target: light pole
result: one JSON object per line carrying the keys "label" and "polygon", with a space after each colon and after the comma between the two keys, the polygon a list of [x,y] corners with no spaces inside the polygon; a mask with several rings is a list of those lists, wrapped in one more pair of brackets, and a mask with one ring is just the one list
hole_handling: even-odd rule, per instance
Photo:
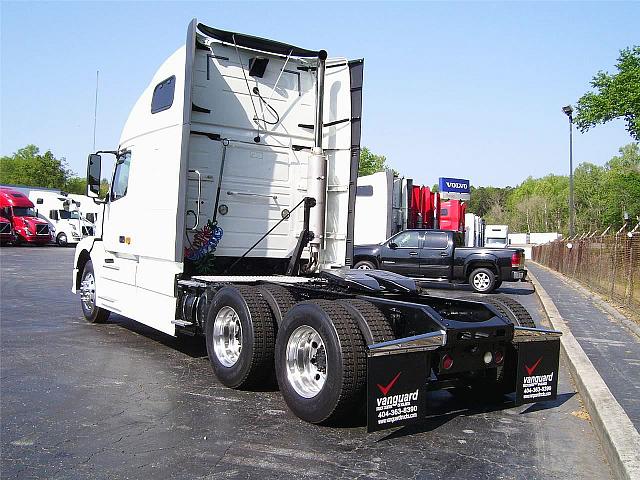
{"label": "light pole", "polygon": [[572,134],[573,116],[572,118],[573,109],[570,104],[562,108],[562,110],[569,118],[569,156],[570,164],[569,187],[569,237],[572,237],[574,234],[574,206],[573,183],[572,139]]}

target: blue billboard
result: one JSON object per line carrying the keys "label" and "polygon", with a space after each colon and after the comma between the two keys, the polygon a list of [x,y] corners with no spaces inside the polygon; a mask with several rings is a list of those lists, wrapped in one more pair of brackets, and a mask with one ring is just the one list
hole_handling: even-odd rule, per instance
{"label": "blue billboard", "polygon": [[439,177],[439,188],[440,192],[470,193],[470,184],[469,180],[465,179],[448,178],[444,177]]}

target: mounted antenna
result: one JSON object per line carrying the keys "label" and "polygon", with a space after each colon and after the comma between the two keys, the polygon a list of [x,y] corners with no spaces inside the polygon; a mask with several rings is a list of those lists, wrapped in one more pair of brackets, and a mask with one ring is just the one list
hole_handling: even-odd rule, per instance
{"label": "mounted antenna", "polygon": [[96,137],[97,115],[98,97],[99,75],[99,70],[97,70],[96,73],[96,85],[95,94],[94,115],[93,138],[93,147],[92,151],[94,151],[95,153],[96,147]]}

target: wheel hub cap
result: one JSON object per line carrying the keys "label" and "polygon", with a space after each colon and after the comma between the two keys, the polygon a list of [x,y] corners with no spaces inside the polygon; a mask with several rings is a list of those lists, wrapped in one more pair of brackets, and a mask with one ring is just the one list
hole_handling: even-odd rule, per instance
{"label": "wheel hub cap", "polygon": [[358,265],[357,269],[370,270],[371,268],[370,269],[369,265],[364,264],[359,266]]}
{"label": "wheel hub cap", "polygon": [[226,367],[231,367],[237,363],[242,349],[242,328],[239,316],[235,310],[228,306],[224,306],[218,312],[214,320],[213,335],[213,341],[214,353],[221,363]]}
{"label": "wheel hub cap", "polygon": [[489,286],[490,282],[490,278],[489,277],[486,273],[482,272],[476,275],[475,276],[473,282],[475,287],[480,290],[486,290]]}
{"label": "wheel hub cap", "polygon": [[287,378],[289,383],[298,394],[305,398],[311,398],[318,394],[322,389],[326,380],[327,372],[327,364],[326,351],[321,337],[315,329],[306,324],[297,328],[291,335],[287,343],[286,355]]}
{"label": "wheel hub cap", "polygon": [[93,273],[87,273],[81,282],[80,290],[80,294],[81,300],[88,311],[92,311],[94,307],[95,303],[95,279]]}

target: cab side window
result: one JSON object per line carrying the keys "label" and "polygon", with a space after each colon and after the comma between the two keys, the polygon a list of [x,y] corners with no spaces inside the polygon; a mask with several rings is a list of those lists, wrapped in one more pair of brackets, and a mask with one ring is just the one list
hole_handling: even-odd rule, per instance
{"label": "cab side window", "polygon": [[448,246],[448,234],[444,232],[429,232],[425,235],[424,248],[446,249]]}
{"label": "cab side window", "polygon": [[127,192],[131,160],[131,152],[128,151],[122,154],[121,154],[116,163],[112,187],[111,200],[114,201],[125,196]]}
{"label": "cab side window", "polygon": [[399,234],[390,241],[396,244],[400,248],[419,248],[420,242],[420,236],[419,232],[415,231],[406,231]]}

